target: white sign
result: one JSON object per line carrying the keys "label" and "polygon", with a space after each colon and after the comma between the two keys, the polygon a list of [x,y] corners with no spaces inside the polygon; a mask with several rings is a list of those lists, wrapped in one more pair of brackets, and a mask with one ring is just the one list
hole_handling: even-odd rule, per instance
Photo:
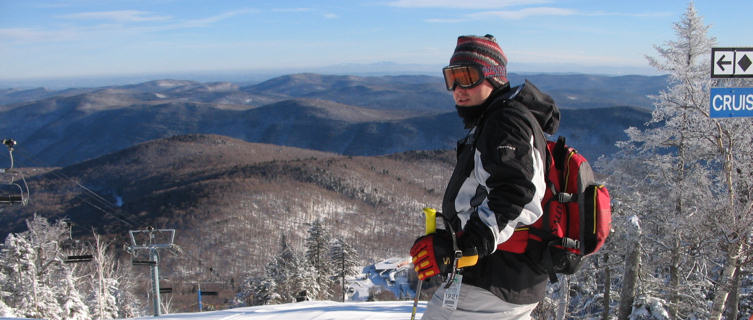
{"label": "white sign", "polygon": [[753,48],[749,47],[750,48],[712,48],[712,62],[711,78],[718,78],[753,77]]}

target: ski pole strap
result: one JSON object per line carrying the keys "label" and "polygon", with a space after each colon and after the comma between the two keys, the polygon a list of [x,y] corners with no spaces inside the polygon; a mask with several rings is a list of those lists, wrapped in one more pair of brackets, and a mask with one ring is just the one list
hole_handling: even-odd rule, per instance
{"label": "ski pole strap", "polygon": [[446,282],[445,289],[449,288],[452,283],[457,272],[458,262],[459,258],[462,257],[462,252],[459,248],[457,244],[457,238],[456,233],[453,228],[451,223],[445,223],[446,227],[449,229],[451,237],[454,255],[453,258],[453,265],[452,270]]}
{"label": "ski pole strap", "polygon": [[[445,289],[449,288],[452,284],[455,277],[458,271],[458,262],[461,257],[462,259],[462,251],[458,250],[455,250],[454,254],[453,265],[452,271],[446,282],[445,287]],[[454,239],[455,238],[453,234],[453,241]]]}
{"label": "ski pole strap", "polygon": [[443,219],[447,228],[450,232],[452,241],[454,255],[453,258],[453,265],[452,270],[445,284],[445,288],[449,288],[452,284],[455,277],[459,270],[465,267],[476,265],[478,261],[478,254],[476,253],[469,255],[463,255],[463,251],[459,247],[457,241],[457,235],[451,223],[448,223],[446,219]]}

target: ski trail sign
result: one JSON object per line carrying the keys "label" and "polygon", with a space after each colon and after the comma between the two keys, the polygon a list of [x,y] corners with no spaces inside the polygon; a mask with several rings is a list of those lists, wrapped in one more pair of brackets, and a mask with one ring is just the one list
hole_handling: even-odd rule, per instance
{"label": "ski trail sign", "polygon": [[710,105],[710,118],[716,118],[739,117],[753,117],[753,88],[711,88]]}
{"label": "ski trail sign", "polygon": [[[711,47],[711,78],[753,78],[753,47]],[[748,117],[753,117],[753,88],[710,88],[710,105],[709,114],[711,118]]]}
{"label": "ski trail sign", "polygon": [[753,47],[743,47],[739,48],[725,47],[711,47],[711,78],[749,78],[753,77]]}

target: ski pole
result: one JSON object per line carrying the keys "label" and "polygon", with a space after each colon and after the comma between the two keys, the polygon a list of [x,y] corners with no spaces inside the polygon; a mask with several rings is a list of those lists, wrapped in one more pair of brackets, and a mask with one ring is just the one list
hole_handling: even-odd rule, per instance
{"label": "ski pole", "polygon": [[[422,209],[425,215],[425,235],[431,234],[436,232],[436,210],[432,208],[426,208]],[[411,320],[415,320],[416,312],[420,294],[422,288],[423,280],[419,279],[417,285],[417,287],[412,309]]]}

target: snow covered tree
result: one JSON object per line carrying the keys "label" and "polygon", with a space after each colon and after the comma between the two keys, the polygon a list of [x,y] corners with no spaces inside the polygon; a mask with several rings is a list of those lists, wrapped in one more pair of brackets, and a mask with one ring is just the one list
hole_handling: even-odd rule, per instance
{"label": "snow covered tree", "polygon": [[639,218],[636,216],[631,217],[629,226],[630,230],[627,231],[628,237],[627,244],[628,242],[627,251],[625,254],[625,264],[624,268],[621,298],[618,310],[618,319],[623,320],[627,320],[632,312],[633,303],[635,302],[636,288],[640,271],[641,258],[640,241],[641,230]]}
{"label": "snow covered tree", "polygon": [[[679,154],[687,150],[688,154],[684,159],[707,171],[712,171],[717,180],[710,180],[712,188],[702,199],[704,204],[714,203],[714,207],[703,206],[699,202],[695,208],[707,209],[706,222],[712,231],[705,234],[714,236],[713,240],[725,255],[713,257],[717,250],[711,250],[712,262],[722,264],[721,272],[712,278],[716,280],[710,314],[710,319],[721,319],[737,263],[745,251],[747,236],[751,231],[751,201],[744,196],[750,191],[749,179],[753,163],[744,161],[750,157],[752,136],[750,119],[712,119],[709,115],[709,87],[723,85],[722,81],[713,81],[708,77],[710,48],[716,40],[707,37],[705,28],[691,3],[682,21],[675,26],[679,41],[668,43],[666,48],[658,48],[665,59],[663,63],[653,59],[649,61],[660,70],[669,71],[674,84],[660,96],[657,110],[667,110],[664,117],[667,129],[675,131],[674,140],[685,144],[678,146]],[[676,306],[671,304],[670,315],[676,316]],[[677,294],[672,297],[673,302],[678,301]],[[694,194],[690,199],[699,199]],[[684,214],[693,213],[687,210]]]}
{"label": "snow covered tree", "polygon": [[[627,130],[629,141],[621,144],[623,157],[640,163],[643,168],[637,173],[631,173],[626,169],[614,171],[633,176],[633,190],[617,194],[615,198],[625,197],[640,201],[642,209],[636,213],[642,220],[646,251],[642,256],[645,267],[643,288],[645,297],[660,295],[662,299],[642,299],[654,303],[666,303],[669,319],[693,317],[720,319],[732,282],[734,271],[747,249],[746,237],[751,231],[750,177],[753,164],[749,159],[753,145],[750,119],[712,119],[709,115],[709,89],[724,83],[708,78],[710,50],[715,40],[707,36],[707,28],[691,3],[679,22],[675,24],[676,40],[656,48],[661,58],[648,57],[650,64],[659,70],[669,73],[670,86],[656,97],[655,109],[648,127],[642,130],[635,128]],[[707,304],[709,296],[714,297],[710,311]]]}
{"label": "snow covered tree", "polygon": [[64,273],[62,290],[59,295],[59,300],[63,310],[61,318],[72,320],[88,320],[93,319],[91,318],[88,306],[84,302],[77,288],[76,281],[70,269],[66,268],[61,269]]}
{"label": "snow covered tree", "polygon": [[299,254],[292,249],[288,244],[284,234],[281,238],[281,250],[265,268],[265,276],[256,288],[255,296],[265,297],[264,303],[269,303],[273,304],[294,302],[301,299],[305,299],[318,294],[319,290],[315,277],[315,273],[311,265]]}
{"label": "snow covered tree", "polygon": [[14,309],[17,316],[51,319],[89,319],[88,307],[84,304],[71,271],[63,263],[60,243],[69,237],[69,228],[65,222],[61,221],[51,224],[44,218],[35,216],[32,220],[27,220],[28,230],[21,233],[8,235],[3,244],[1,252],[3,264],[0,270],[3,274],[3,291],[14,293],[8,297],[4,297],[8,306]]}
{"label": "snow covered tree", "polygon": [[0,317],[6,318],[15,318],[16,316],[15,311],[1,300],[0,301]]}
{"label": "snow covered tree", "polygon": [[136,286],[136,280],[130,271],[130,265],[120,265],[120,279],[118,283],[117,291],[115,293],[116,304],[118,307],[118,318],[130,318],[139,316],[143,313],[145,303],[134,293]]}
{"label": "snow covered tree", "polygon": [[708,288],[710,284],[704,280],[708,277],[687,268],[695,265],[692,261],[699,252],[693,253],[690,249],[700,247],[706,240],[700,237],[710,216],[720,204],[714,195],[720,192],[712,179],[714,169],[711,146],[707,143],[708,135],[712,130],[708,115],[708,94],[711,82],[708,76],[709,49],[715,40],[706,37],[707,30],[691,3],[681,20],[674,25],[678,39],[667,43],[665,47],[656,48],[664,61],[649,57],[651,65],[662,71],[670,72],[670,86],[658,96],[651,122],[661,125],[640,133],[632,131],[627,132],[634,143],[638,143],[654,169],[653,181],[667,186],[669,194],[661,208],[671,208],[671,210],[657,210],[655,217],[640,219],[650,224],[655,222],[653,234],[658,236],[653,239],[669,263],[668,283],[662,283],[666,276],[662,273],[656,279],[655,286],[664,296],[669,305],[669,314],[671,319],[703,310],[703,293],[698,291],[695,299],[682,299],[680,295],[694,288]]}
{"label": "snow covered tree", "polygon": [[116,295],[119,289],[119,284],[121,276],[118,273],[118,268],[117,261],[112,253],[108,251],[110,243],[103,241],[100,235],[93,233],[93,271],[89,279],[93,285],[91,295],[89,300],[94,319],[113,319],[119,317],[119,309]]}
{"label": "snow covered tree", "polygon": [[341,282],[342,297],[342,301],[345,301],[346,288],[345,287],[345,277],[352,276],[358,274],[357,268],[359,265],[357,253],[352,246],[341,238],[337,237],[333,243],[330,252],[330,256],[334,266],[334,275]]}
{"label": "snow covered tree", "polygon": [[321,299],[329,299],[332,293],[330,289],[333,285],[332,276],[332,264],[329,255],[329,250],[331,239],[330,235],[319,219],[317,219],[311,225],[308,232],[308,236],[305,242],[306,252],[306,259],[316,273],[316,281],[320,289],[318,294],[312,298]]}

